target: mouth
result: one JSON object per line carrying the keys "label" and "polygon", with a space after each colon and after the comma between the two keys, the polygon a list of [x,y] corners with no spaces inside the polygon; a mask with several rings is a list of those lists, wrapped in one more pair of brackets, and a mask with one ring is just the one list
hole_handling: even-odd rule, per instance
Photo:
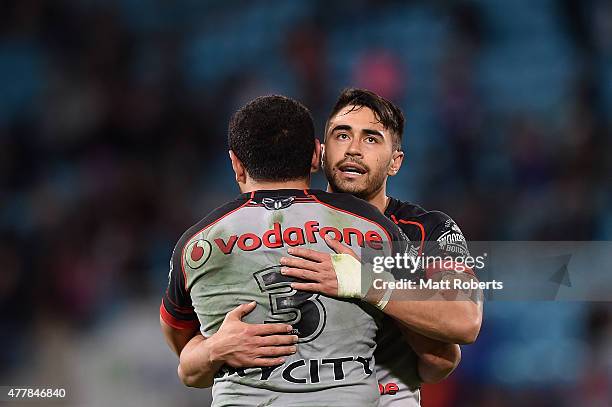
{"label": "mouth", "polygon": [[338,169],[341,173],[347,176],[354,177],[356,177],[364,174],[368,171],[365,168],[357,164],[353,163],[346,163],[339,166]]}

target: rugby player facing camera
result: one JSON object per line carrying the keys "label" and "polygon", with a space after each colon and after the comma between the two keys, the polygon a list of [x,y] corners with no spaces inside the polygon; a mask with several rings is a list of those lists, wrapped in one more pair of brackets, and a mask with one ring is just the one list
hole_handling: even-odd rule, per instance
{"label": "rugby player facing camera", "polygon": [[[300,391],[309,393],[307,405],[340,405],[351,400],[351,395],[345,400],[335,395],[331,404],[324,404],[328,395],[319,385],[327,380],[344,387],[348,375],[368,383],[368,375],[375,376],[374,386],[379,394],[378,405],[420,405],[419,386],[424,382],[437,382],[449,375],[460,361],[459,343],[472,343],[478,333],[482,316],[482,305],[478,298],[465,298],[461,301],[447,301],[443,298],[427,301],[417,298],[396,298],[390,289],[370,296],[362,294],[361,264],[355,251],[364,248],[363,241],[347,239],[342,232],[320,233],[321,239],[279,251],[278,265],[256,272],[259,288],[281,284],[292,293],[300,293],[291,300],[302,311],[286,325],[265,317],[274,314],[275,301],[258,301],[240,305],[236,300],[223,320],[207,321],[206,315],[191,313],[188,329],[179,329],[164,301],[161,309],[162,325],[171,346],[180,356],[179,375],[187,386],[208,387],[214,382],[213,395],[229,380],[233,382],[248,378],[248,385],[274,392],[275,399],[301,406]],[[452,237],[453,241],[465,241],[458,226],[446,215],[386,196],[386,179],[398,173],[404,157],[400,147],[404,121],[401,111],[389,101],[365,90],[351,89],[341,94],[327,121],[322,161],[331,192],[347,192],[371,203],[365,214],[385,226],[392,219],[391,226],[374,231],[364,224],[363,233],[394,234],[398,241],[409,239],[418,254],[446,254],[444,242]],[[385,313],[377,323],[375,365],[358,352],[361,342],[339,348],[346,354],[348,349],[356,355],[341,358],[314,353],[309,353],[315,343],[323,340],[325,329],[319,326],[307,328],[308,312],[318,308],[317,301],[331,301],[336,297],[335,304],[354,304],[355,299],[369,303]],[[268,212],[307,208],[297,203],[317,203],[330,207],[326,199],[347,199],[345,195],[323,195],[306,191],[298,193],[308,183],[288,177],[264,183],[265,188],[297,188],[277,196],[255,192],[263,185],[250,175],[248,166],[240,157],[248,159],[254,153],[236,148],[229,153],[240,189],[252,194],[243,197],[242,206],[230,207],[237,212],[249,207],[265,206]],[[273,143],[264,144],[263,138],[253,140],[253,151],[264,150],[269,162],[274,162],[273,174],[282,174],[283,156],[273,160]],[[220,252],[232,245],[239,245],[242,234],[235,233],[228,236],[210,236]],[[270,247],[253,238],[241,240],[251,256]],[[185,300],[184,311],[193,305],[178,278],[179,294]],[[318,143],[314,142],[313,162],[308,162],[309,172],[318,166]],[[305,225],[303,215],[295,226],[283,216],[283,238],[287,228]],[[424,277],[440,279],[442,270],[429,269]],[[348,339],[338,336],[329,339],[337,346]],[[275,235],[277,226],[272,220],[268,232]],[[359,405],[368,405],[367,397],[359,397]],[[346,335],[361,337],[354,328]],[[318,233],[329,226],[320,221]],[[201,281],[207,276],[192,269]],[[271,211],[264,199],[274,200]],[[251,120],[242,109],[243,121]],[[302,386],[298,392],[288,384]],[[283,399],[287,392],[292,392],[292,398]],[[360,217],[352,218],[351,223],[359,223]],[[346,321],[349,315],[343,312],[341,320]],[[183,285],[193,285],[186,277]],[[352,207],[354,213],[365,209]],[[260,367],[258,374],[253,372],[253,367]],[[272,387],[270,379],[279,381]]]}

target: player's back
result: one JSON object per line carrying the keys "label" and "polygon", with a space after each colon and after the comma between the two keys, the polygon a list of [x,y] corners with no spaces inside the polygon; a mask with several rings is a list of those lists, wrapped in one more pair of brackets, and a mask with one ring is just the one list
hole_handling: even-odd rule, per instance
{"label": "player's back", "polygon": [[362,405],[377,405],[379,396],[372,362],[378,321],[381,315],[378,311],[354,301],[334,299],[326,296],[292,290],[289,284],[295,279],[281,275],[279,261],[288,247],[297,246],[330,252],[323,238],[327,234],[343,242],[359,252],[361,248],[390,251],[394,241],[400,240],[399,232],[393,223],[368,204],[347,194],[334,194],[313,190],[273,190],[245,194],[215,211],[187,232],[177,247],[175,255],[180,255],[188,290],[204,336],[210,336],[217,331],[227,313],[238,305],[255,300],[258,306],[244,320],[251,323],[280,322],[291,324],[299,338],[296,354],[288,357],[283,365],[273,369],[252,368],[237,371],[225,368],[217,375],[213,388],[213,405],[281,405],[285,406]]}

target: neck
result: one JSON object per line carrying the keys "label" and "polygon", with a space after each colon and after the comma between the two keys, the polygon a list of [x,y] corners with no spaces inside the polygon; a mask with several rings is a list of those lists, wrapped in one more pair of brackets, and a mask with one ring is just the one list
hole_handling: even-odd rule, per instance
{"label": "neck", "polygon": [[389,199],[386,194],[386,189],[383,185],[383,188],[379,191],[372,197],[366,200],[374,206],[382,213],[384,213],[388,203],[388,199]]}
{"label": "neck", "polygon": [[[369,203],[374,206],[382,213],[384,213],[388,203],[389,198],[386,195],[386,186],[387,185],[383,184],[382,188],[374,193],[373,195],[365,199]],[[332,189],[331,185],[328,184],[327,188],[327,192],[337,192]]]}
{"label": "neck", "polygon": [[239,186],[241,193],[245,193],[260,190],[266,190],[289,189],[306,189],[310,188],[310,179],[307,178],[303,179],[293,180],[281,182],[267,182],[257,181],[249,179],[243,184],[239,184]]}

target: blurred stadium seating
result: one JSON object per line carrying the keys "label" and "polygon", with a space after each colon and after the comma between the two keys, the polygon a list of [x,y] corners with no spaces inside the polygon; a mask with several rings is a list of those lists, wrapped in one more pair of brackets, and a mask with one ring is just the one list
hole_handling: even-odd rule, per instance
{"label": "blurred stadium seating", "polygon": [[[299,99],[312,109],[320,133],[336,95],[345,86],[363,86],[384,94],[403,106],[407,120],[404,148],[408,156],[401,174],[391,180],[391,194],[447,213],[457,220],[469,240],[612,240],[612,2],[602,0],[320,1],[102,0],[12,0],[0,2],[0,306],[0,385],[65,384],[75,401],[95,405],[202,405],[209,392],[182,388],[176,376],[176,362],[157,331],[157,303],[166,279],[169,255],[180,233],[210,210],[237,194],[226,152],[226,126],[231,112],[253,96],[279,92]],[[481,335],[476,344],[464,348],[463,364],[448,382],[426,388],[424,407],[462,406],[603,406],[612,403],[612,309],[608,303],[492,303],[487,306]],[[314,185],[325,186],[320,175]]]}

